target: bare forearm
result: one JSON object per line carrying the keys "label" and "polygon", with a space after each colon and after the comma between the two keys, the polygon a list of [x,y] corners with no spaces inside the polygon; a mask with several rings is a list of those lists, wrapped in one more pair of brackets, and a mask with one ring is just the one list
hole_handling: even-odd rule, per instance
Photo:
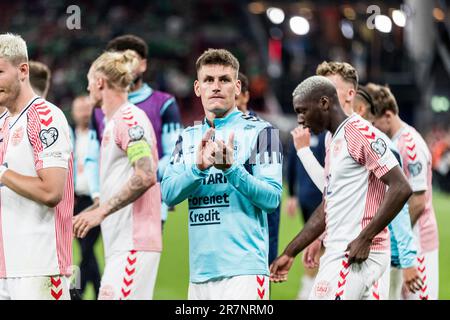
{"label": "bare forearm", "polygon": [[[62,192],[59,191],[64,188],[64,181],[57,186],[53,183],[49,183],[45,181],[40,177],[32,177],[23,175],[11,170],[7,170],[2,177],[2,183],[7,187],[16,193],[26,198],[46,206],[53,207],[59,203],[62,197]],[[66,170],[61,168],[60,170]]]}
{"label": "bare forearm", "polygon": [[308,220],[304,227],[300,232],[289,244],[285,249],[284,253],[289,256],[294,257],[316,239],[325,231],[325,215],[323,202],[316,209],[313,214]]}
{"label": "bare forearm", "polygon": [[412,226],[414,226],[420,217],[423,213],[425,209],[425,206],[426,200],[423,192],[420,194],[414,193],[411,197],[408,203],[409,207],[409,212]]}
{"label": "bare forearm", "polygon": [[143,194],[152,186],[156,183],[156,176],[153,170],[153,167],[149,158],[144,158],[136,161],[136,167],[135,171],[121,191],[114,196],[110,199],[102,206],[105,210],[105,215],[107,216],[119,210],[132,203],[136,200]]}

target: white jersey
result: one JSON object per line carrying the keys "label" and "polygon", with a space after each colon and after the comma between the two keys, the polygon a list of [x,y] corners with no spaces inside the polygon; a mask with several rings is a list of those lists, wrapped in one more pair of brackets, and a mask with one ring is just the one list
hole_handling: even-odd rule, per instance
{"label": "white jersey", "polygon": [[4,142],[3,141],[3,137],[2,130],[4,122],[8,113],[8,111],[4,111],[1,115],[0,113],[0,143]]}
{"label": "white jersey", "polygon": [[421,253],[430,252],[438,248],[439,245],[437,224],[434,210],[432,204],[432,167],[431,154],[425,142],[419,133],[412,127],[405,124],[401,130],[393,137],[393,141],[397,146],[403,159],[403,169],[413,191],[414,192],[425,191],[426,203],[424,211],[420,216],[414,228],[415,233],[418,237]]}
{"label": "white jersey", "polygon": [[0,220],[1,224],[0,245],[0,278],[54,275],[70,275],[72,262],[72,222],[74,197],[73,184],[73,166],[72,147],[70,139],[69,126],[63,112],[57,107],[41,98],[33,98],[18,116],[13,117],[7,116],[2,129],[4,139],[0,146],[0,161],[14,171],[22,175],[36,177],[39,170],[47,168],[56,167],[67,169],[67,176],[63,199],[55,208],[51,208],[19,195],[4,185],[0,189]]}
{"label": "white jersey", "polygon": [[[354,114],[342,122],[336,131],[326,151],[325,168],[326,177],[324,194],[326,221],[326,234],[324,240],[324,246],[329,249],[343,252],[347,247],[372,220],[384,198],[387,186],[379,179],[399,163],[387,146],[387,142],[381,138],[380,132],[360,116]],[[370,250],[379,251],[386,251],[390,247],[387,227],[375,237]]]}
{"label": "white jersey", "polygon": [[[144,139],[151,145],[153,163],[155,169],[158,164],[158,156],[154,131],[152,126],[146,114],[140,108],[128,103],[120,108],[106,124],[101,145],[100,172],[100,203],[104,203],[120,192],[133,174],[134,170],[127,156],[127,149],[130,141]],[[162,248],[161,221],[161,196],[159,183],[157,183],[134,202],[108,216],[101,224],[101,229],[104,243],[105,255],[107,257],[114,253],[134,250],[139,251],[153,251],[160,252]]]}

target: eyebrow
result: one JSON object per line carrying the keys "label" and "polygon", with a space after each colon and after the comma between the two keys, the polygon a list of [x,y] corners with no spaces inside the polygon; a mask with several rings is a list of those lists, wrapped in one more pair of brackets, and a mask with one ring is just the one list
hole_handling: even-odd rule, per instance
{"label": "eyebrow", "polygon": [[[231,76],[227,74],[223,75],[218,76],[219,80],[231,80]],[[214,79],[214,76],[210,75],[205,75],[203,78],[203,80]]]}

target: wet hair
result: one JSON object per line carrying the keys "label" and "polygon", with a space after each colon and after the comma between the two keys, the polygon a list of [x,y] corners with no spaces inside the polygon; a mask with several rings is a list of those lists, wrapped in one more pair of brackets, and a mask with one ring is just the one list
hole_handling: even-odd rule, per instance
{"label": "wet hair", "polygon": [[301,82],[294,90],[292,95],[296,98],[299,98],[304,101],[312,101],[319,100],[321,96],[326,96],[332,99],[337,101],[337,93],[336,88],[332,81],[323,76],[319,76],[315,75],[308,78]]}
{"label": "wet hair", "polygon": [[399,112],[399,109],[396,100],[394,96],[387,85],[384,86],[371,83],[366,84],[367,90],[371,97],[374,105],[374,110],[373,114],[377,117],[384,115],[386,111],[391,110],[396,116]]}
{"label": "wet hair", "polygon": [[197,73],[203,65],[216,65],[229,66],[236,70],[236,77],[239,71],[239,63],[236,57],[232,53],[227,50],[223,49],[208,49],[197,59],[196,63],[196,67]]}
{"label": "wet hair", "polygon": [[32,87],[36,94],[43,96],[47,94],[50,84],[51,72],[47,65],[37,61],[29,60],[29,73],[30,83]]}
{"label": "wet hair", "polygon": [[344,81],[351,83],[354,86],[355,90],[358,88],[358,83],[359,79],[357,71],[353,66],[345,62],[341,62],[331,61],[329,62],[325,61],[318,65],[316,71],[316,75],[326,76],[331,75],[340,75]]}
{"label": "wet hair", "polygon": [[118,52],[108,51],[104,53],[95,60],[92,65],[90,71],[102,73],[106,77],[106,81],[109,87],[112,88],[128,91],[134,79],[134,75],[133,73],[136,69],[139,63],[137,55],[133,50],[127,50],[122,52]]}
{"label": "wet hair", "polygon": [[148,55],[148,46],[145,41],[141,38],[134,35],[128,34],[126,35],[119,36],[109,41],[106,47],[106,51],[119,51],[132,50],[136,52],[142,59],[147,59]]}
{"label": "wet hair", "polygon": [[20,35],[9,33],[0,34],[0,58],[4,58],[14,65],[18,65],[19,64],[28,62],[28,56],[27,47],[26,43]]}
{"label": "wet hair", "polygon": [[245,94],[245,93],[249,91],[249,81],[247,77],[247,76],[240,72],[239,72],[238,76],[238,80],[242,81],[241,82],[241,93]]}

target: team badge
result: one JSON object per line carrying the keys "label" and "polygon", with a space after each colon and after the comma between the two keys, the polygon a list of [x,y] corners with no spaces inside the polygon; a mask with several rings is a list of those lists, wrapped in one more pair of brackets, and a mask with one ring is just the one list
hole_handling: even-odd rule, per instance
{"label": "team badge", "polygon": [[385,154],[387,147],[387,146],[384,140],[380,138],[379,137],[376,141],[371,143],[371,148],[381,157]]}
{"label": "team badge", "polygon": [[128,130],[128,133],[131,141],[137,141],[141,140],[144,136],[144,130],[141,126],[137,125],[136,125],[132,127]]}
{"label": "team badge", "polygon": [[321,298],[325,297],[329,295],[331,291],[331,287],[328,281],[323,280],[323,281],[318,282],[315,287],[315,293],[316,297]]}
{"label": "team badge", "polygon": [[422,164],[419,162],[414,163],[408,164],[408,169],[411,175],[414,177],[420,174],[422,170]]}
{"label": "team badge", "polygon": [[21,141],[23,137],[24,133],[24,129],[23,127],[19,127],[14,131],[12,135],[11,140],[13,146],[17,146]]}
{"label": "team badge", "polygon": [[59,135],[58,130],[54,127],[52,127],[48,129],[42,129],[40,132],[39,137],[41,141],[44,146],[44,148],[47,148],[54,144],[57,140]]}

